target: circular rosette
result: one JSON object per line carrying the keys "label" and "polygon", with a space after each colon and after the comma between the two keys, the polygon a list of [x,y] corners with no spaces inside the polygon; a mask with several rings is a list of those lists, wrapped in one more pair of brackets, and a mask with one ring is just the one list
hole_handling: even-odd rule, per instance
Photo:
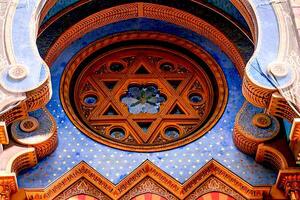
{"label": "circular rosette", "polygon": [[[61,83],[62,87],[61,95],[63,104],[69,117],[80,130],[95,140],[113,147],[133,151],[159,151],[174,148],[188,143],[200,137],[208,131],[217,121],[225,108],[227,95],[226,81],[221,69],[212,58],[196,46],[188,49],[194,55],[191,59],[190,54],[185,54],[166,47],[138,43],[123,47],[116,47],[106,52],[95,55],[88,51],[81,51],[74,60],[82,59],[82,63],[71,61],[64,72]],[[182,45],[186,43],[178,39]],[[198,59],[194,60],[197,55]]]}

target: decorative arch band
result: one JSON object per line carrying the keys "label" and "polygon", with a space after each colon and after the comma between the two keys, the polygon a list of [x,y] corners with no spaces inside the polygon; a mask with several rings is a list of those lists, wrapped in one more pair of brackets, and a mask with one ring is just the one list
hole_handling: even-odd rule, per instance
{"label": "decorative arch band", "polygon": [[109,24],[130,19],[139,18],[146,18],[160,20],[180,26],[192,31],[207,38],[220,47],[231,59],[238,69],[240,74],[243,74],[243,70],[245,66],[245,63],[237,48],[224,34],[210,24],[189,13],[170,7],[160,5],[147,3],[132,3],[128,4],[122,5],[100,11],[86,18],[74,25],[62,34],[50,48],[47,53],[44,59],[49,66],[54,62],[58,55],[68,46],[74,41],[91,31]]}

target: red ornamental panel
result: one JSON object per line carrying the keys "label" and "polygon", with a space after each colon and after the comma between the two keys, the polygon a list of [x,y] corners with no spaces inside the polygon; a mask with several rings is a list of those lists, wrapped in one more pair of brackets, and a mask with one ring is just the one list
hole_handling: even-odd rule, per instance
{"label": "red ornamental panel", "polygon": [[132,200],[166,200],[166,199],[160,196],[155,194],[147,193],[148,194],[143,194],[133,198]]}
{"label": "red ornamental panel", "polygon": [[208,193],[199,198],[198,200],[233,200],[235,199],[230,196],[219,192],[210,192],[212,193]]}

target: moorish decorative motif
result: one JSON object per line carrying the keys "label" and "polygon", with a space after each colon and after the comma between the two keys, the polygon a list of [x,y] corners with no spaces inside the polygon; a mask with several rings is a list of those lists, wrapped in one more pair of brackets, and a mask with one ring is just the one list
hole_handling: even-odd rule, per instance
{"label": "moorish decorative motif", "polygon": [[183,184],[180,183],[153,164],[149,161],[146,161],[120,182],[116,185],[113,184],[83,161],[45,189],[26,189],[25,194],[27,199],[43,200],[48,199],[61,199],[64,195],[68,198],[79,194],[79,190],[83,194],[94,196],[99,193],[105,199],[110,199],[114,200],[119,199],[132,199],[146,193],[153,193],[162,198],[170,200],[175,199],[197,200],[207,193],[212,192],[216,192],[226,194],[222,196],[232,197],[236,199],[246,199],[259,200],[269,193],[271,187],[253,187],[231,172],[217,162],[213,160],[208,163]]}
{"label": "moorish decorative motif", "polygon": [[15,141],[21,145],[27,146],[35,148],[38,159],[40,159],[50,154],[56,149],[58,141],[57,130],[56,123],[53,117],[46,108],[30,113],[29,117],[21,121],[14,122],[11,127],[12,136]]}
{"label": "moorish decorative motif", "polygon": [[[100,142],[114,147],[134,151],[155,151],[172,148],[188,143],[191,137],[196,139],[205,133],[209,127],[212,127],[218,118],[213,117],[211,123],[205,123],[210,115],[221,114],[227,94],[226,83],[220,70],[214,70],[217,66],[206,55],[205,59],[208,64],[196,61],[177,51],[172,50],[157,46],[136,46],[120,48],[102,54],[85,66],[81,66],[78,55],[75,63],[70,63],[61,82],[62,87],[62,101],[69,117],[74,118],[73,123],[89,136]],[[212,69],[216,72],[213,78],[207,70]],[[79,53],[86,56],[86,52]],[[69,99],[75,99],[74,103]]]}
{"label": "moorish decorative motif", "polygon": [[280,125],[277,119],[272,116],[263,113],[263,109],[257,108],[246,101],[243,106],[237,115],[233,133],[233,140],[236,146],[242,151],[246,153],[251,155],[255,155],[257,151],[258,145],[263,143],[272,139],[278,135],[280,129]]}
{"label": "moorish decorative motif", "polygon": [[[253,77],[260,80],[263,76],[253,76],[246,70],[243,85],[243,93],[246,99],[254,105],[266,109],[264,113],[255,113],[243,108],[237,117],[234,129],[234,141],[241,150],[252,155],[256,154],[256,161],[270,164],[280,172],[275,185],[267,187],[255,187],[244,181],[232,172],[213,160],[209,162],[184,183],[180,183],[150,162],[145,162],[116,185],[109,181],[84,162],[76,166],[48,187],[44,189],[31,189],[19,190],[16,175],[22,169],[34,166],[42,158],[51,153],[57,145],[57,134],[56,125],[50,114],[31,116],[29,112],[35,111],[45,106],[51,96],[51,84],[48,68],[38,55],[35,40],[39,25],[38,19],[43,18],[56,1],[23,1],[11,2],[4,0],[0,5],[0,25],[2,23],[0,67],[3,72],[0,85],[2,103],[0,144],[0,200],[15,199],[129,199],[133,200],[150,199],[193,199],[201,200],[222,198],[227,199],[268,199],[274,196],[278,199],[300,199],[300,175],[299,168],[288,165],[295,160],[287,160],[286,150],[292,150],[296,159],[299,159],[299,121],[295,120],[290,137],[290,149],[284,149],[286,141],[285,135],[278,133],[280,128],[277,120],[267,114],[288,119],[291,122],[297,117],[288,104],[276,92],[275,88],[256,82]],[[150,32],[139,33],[135,32],[113,35],[89,45],[76,55],[68,65],[62,81],[61,92],[64,107],[70,118],[78,128],[90,137],[104,144],[125,150],[144,152],[160,151],[178,147],[196,140],[214,126],[224,111],[227,98],[227,85],[221,69],[209,55],[194,44],[173,36]],[[47,64],[52,64],[62,51],[76,40],[95,29],[125,20],[143,18],[158,20],[185,28],[207,38],[227,54],[242,76],[246,63],[240,50],[247,52],[248,47],[230,39],[241,36],[233,30],[232,34],[226,36],[221,28],[228,26],[218,20],[221,27],[208,21],[211,17],[199,17],[188,10],[162,5],[141,2],[115,6],[106,6],[104,1],[102,10],[80,19],[58,34],[45,57]],[[255,58],[267,58],[262,55],[267,52],[271,61],[286,58],[296,41],[295,35],[290,40],[291,27],[286,24],[294,25],[285,7],[290,7],[288,1],[265,1],[231,0],[245,18],[249,26],[253,36],[246,34],[256,47]],[[83,0],[53,18],[58,18],[74,8],[91,0]],[[265,25],[263,20],[273,17],[277,19]],[[13,93],[21,92],[20,97],[2,91],[9,90]],[[124,41],[132,45],[126,48],[119,44]],[[174,45],[167,48],[157,43],[168,43]],[[277,146],[271,142],[280,137]],[[21,23],[17,19],[23,15],[22,21],[31,23]],[[12,133],[7,132],[7,126],[12,127]],[[264,65],[264,70],[268,70],[268,61]],[[12,101],[7,101],[7,97],[12,98],[17,97]],[[206,10],[214,9],[207,5]],[[22,67],[15,62],[24,63]],[[23,85],[23,79],[29,80]],[[274,15],[266,14],[274,11]],[[226,21],[231,19],[225,15]],[[140,40],[148,40],[146,44]],[[199,10],[195,7],[190,10]],[[249,57],[252,52],[250,47]]]}
{"label": "moorish decorative motif", "polygon": [[173,8],[156,4],[138,2],[140,3],[133,3],[117,6],[97,12],[82,20],[71,27],[58,37],[54,44],[52,44],[44,58],[47,64],[51,65],[64,48],[90,31],[115,22],[140,17],[162,20],[166,22],[176,24],[184,27],[206,37],[215,43],[219,45],[222,50],[230,57],[242,76],[245,67],[245,63],[236,46],[221,32],[213,26],[205,21],[191,14],[178,9]]}

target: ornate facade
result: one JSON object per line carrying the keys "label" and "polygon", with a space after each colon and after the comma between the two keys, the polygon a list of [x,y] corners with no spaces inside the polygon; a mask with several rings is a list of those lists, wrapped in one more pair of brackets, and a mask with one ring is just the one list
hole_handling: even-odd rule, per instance
{"label": "ornate facade", "polygon": [[116,1],[78,0],[23,0],[15,1],[5,0],[0,3],[1,27],[0,62],[0,200],[79,199],[163,200],[182,199],[190,200],[223,199],[300,199],[300,135],[299,116],[300,112],[299,91],[300,71],[299,31],[300,2],[293,0],[286,1],[274,0],[184,0],[180,1],[152,0],[137,1],[123,0]]}

